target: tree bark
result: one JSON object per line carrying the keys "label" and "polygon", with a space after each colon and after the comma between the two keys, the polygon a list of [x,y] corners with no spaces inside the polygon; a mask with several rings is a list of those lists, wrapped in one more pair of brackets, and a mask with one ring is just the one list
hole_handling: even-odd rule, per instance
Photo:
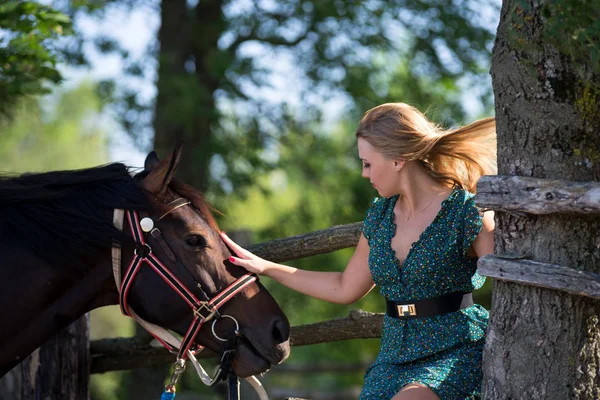
{"label": "tree bark", "polygon": [[0,380],[0,399],[15,400],[85,400],[89,398],[90,350],[89,352],[88,316],[85,315],[67,328],[60,332],[35,351],[21,363],[14,368]]}
{"label": "tree bark", "polygon": [[[545,41],[544,22],[541,9],[551,2],[528,0],[504,0],[492,61],[492,74],[495,97],[498,138],[498,170],[500,174],[577,181],[591,181],[598,177],[598,159],[600,118],[595,97],[586,94],[591,90],[599,93],[591,66],[573,62],[572,58],[561,53]],[[561,291],[502,281],[494,281],[492,311],[484,354],[484,374],[483,397],[489,399],[600,399],[600,327],[599,318],[600,304],[598,300]],[[496,212],[496,254],[502,257],[521,258],[596,273],[600,272],[600,217],[596,214],[559,214],[539,215]]]}

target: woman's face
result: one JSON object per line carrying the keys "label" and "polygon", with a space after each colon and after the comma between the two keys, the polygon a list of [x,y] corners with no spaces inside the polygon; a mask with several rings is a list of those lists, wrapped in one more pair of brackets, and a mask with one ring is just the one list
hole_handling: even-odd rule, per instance
{"label": "woman's face", "polygon": [[369,179],[373,186],[378,192],[381,197],[389,197],[396,194],[397,172],[395,162],[380,153],[363,138],[358,138],[358,153],[363,165],[362,172],[362,177]]}

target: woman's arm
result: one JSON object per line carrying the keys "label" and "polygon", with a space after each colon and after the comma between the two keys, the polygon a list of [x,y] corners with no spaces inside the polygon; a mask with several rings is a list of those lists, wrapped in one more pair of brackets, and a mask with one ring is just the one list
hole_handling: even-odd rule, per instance
{"label": "woman's arm", "polygon": [[222,240],[236,253],[237,257],[231,257],[230,261],[234,264],[242,267],[251,272],[270,277],[282,284],[301,293],[326,301],[343,304],[350,304],[358,300],[371,291],[374,285],[368,265],[369,246],[365,237],[361,234],[359,241],[354,253],[347,266],[343,272],[324,272],[303,270],[265,260],[239,246],[223,233],[221,233]]}
{"label": "woman's arm", "polygon": [[474,241],[473,240],[472,249],[478,258],[486,255],[494,253],[494,232],[495,226],[494,215],[493,211],[488,211],[484,213],[482,221],[482,228],[480,232]]}

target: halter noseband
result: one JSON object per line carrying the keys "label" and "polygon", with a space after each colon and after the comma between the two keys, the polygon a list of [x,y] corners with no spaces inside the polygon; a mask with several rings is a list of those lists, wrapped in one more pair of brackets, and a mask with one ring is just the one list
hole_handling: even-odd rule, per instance
{"label": "halter noseband", "polygon": [[[192,350],[195,339],[204,322],[213,320],[212,333],[219,341],[227,341],[230,348],[233,340],[220,338],[215,332],[214,327],[219,318],[224,317],[232,319],[236,325],[236,335],[239,326],[234,317],[227,315],[220,316],[219,308],[249,285],[258,279],[256,275],[249,273],[236,280],[225,289],[211,299],[197,282],[203,300],[199,300],[154,254],[150,245],[144,237],[144,232],[149,232],[159,245],[172,263],[185,269],[184,265],[177,259],[164,239],[159,229],[154,226],[154,221],[147,217],[140,221],[138,212],[134,210],[124,210],[115,209],[113,222],[121,231],[123,227],[123,216],[126,212],[132,236],[135,242],[134,255],[121,282],[121,254],[119,245],[113,245],[113,271],[116,285],[119,292],[119,302],[122,313],[135,319],[153,336],[170,351],[174,353],[178,350],[174,373],[170,383],[165,390],[175,393],[175,383],[185,367],[185,359],[190,359],[205,384],[212,385],[227,376],[222,363],[215,377],[210,378],[195,359],[195,353],[202,350],[202,345]],[[144,263],[148,264],[192,309],[193,320],[181,341],[165,329],[144,320],[131,309],[128,303],[128,294],[134,280]],[[173,211],[190,203],[187,199],[179,198],[168,204],[172,207],[155,221],[160,220]],[[256,378],[251,376],[255,381],[248,380],[262,398],[266,398],[266,393]],[[229,365],[232,360],[233,349],[229,348],[226,352]]]}

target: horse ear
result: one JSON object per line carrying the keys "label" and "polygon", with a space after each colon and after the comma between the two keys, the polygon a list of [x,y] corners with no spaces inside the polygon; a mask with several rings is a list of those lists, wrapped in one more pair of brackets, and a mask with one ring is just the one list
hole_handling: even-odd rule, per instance
{"label": "horse ear", "polygon": [[[165,193],[169,184],[173,177],[180,160],[183,141],[180,142],[170,156],[159,162],[155,152],[149,153],[145,163],[145,169],[149,166],[153,166],[147,177],[143,179],[143,183],[142,184],[145,190],[157,196]],[[155,160],[159,163],[154,164]],[[154,155],[151,159],[152,153],[154,153]]]}
{"label": "horse ear", "polygon": [[146,172],[150,172],[158,165],[160,161],[158,156],[156,152],[152,150],[147,156],[144,163],[144,169]]}

